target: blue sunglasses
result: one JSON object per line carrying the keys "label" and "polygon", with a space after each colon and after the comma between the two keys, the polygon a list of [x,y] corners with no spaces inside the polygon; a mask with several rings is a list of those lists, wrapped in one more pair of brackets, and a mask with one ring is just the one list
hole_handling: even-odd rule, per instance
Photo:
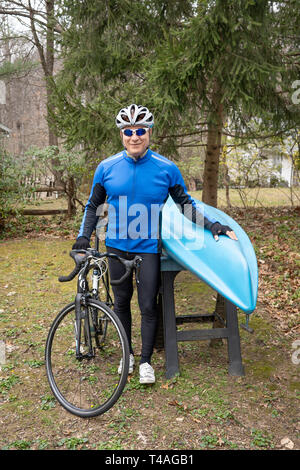
{"label": "blue sunglasses", "polygon": [[122,129],[123,134],[127,136],[127,137],[131,137],[133,135],[141,136],[145,135],[148,130],[149,132],[149,128],[140,128],[135,130],[127,129]]}

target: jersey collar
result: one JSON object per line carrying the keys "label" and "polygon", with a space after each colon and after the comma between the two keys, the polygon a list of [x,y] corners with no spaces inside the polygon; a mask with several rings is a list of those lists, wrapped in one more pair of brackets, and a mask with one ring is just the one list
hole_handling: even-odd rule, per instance
{"label": "jersey collar", "polygon": [[145,162],[150,158],[151,152],[149,148],[148,148],[143,155],[142,155],[137,158],[135,158],[128,154],[128,153],[125,148],[123,154],[125,158],[125,159],[131,163],[141,164]]}

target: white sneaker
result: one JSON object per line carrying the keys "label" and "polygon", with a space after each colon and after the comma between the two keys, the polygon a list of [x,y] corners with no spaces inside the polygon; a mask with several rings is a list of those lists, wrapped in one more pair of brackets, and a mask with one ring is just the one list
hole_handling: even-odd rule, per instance
{"label": "white sneaker", "polygon": [[144,363],[139,366],[140,380],[138,381],[142,384],[150,384],[155,383],[155,377],[154,370],[150,364],[148,363]]}
{"label": "white sneaker", "polygon": [[[133,355],[134,354],[130,354],[129,363],[129,369],[128,373],[131,374],[133,373],[133,369],[135,364],[135,359]],[[118,371],[119,376],[122,372],[123,363],[123,359],[121,359],[120,362],[118,370]]]}

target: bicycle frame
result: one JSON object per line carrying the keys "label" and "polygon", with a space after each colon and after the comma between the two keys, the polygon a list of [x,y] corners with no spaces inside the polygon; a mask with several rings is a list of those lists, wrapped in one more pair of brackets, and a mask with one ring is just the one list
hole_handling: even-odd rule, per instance
{"label": "bicycle frame", "polygon": [[[85,297],[88,291],[88,283],[86,278],[89,268],[89,260],[87,260],[84,266],[81,270],[78,276],[77,285],[77,293],[75,299],[75,332],[76,354],[76,359],[81,360],[84,358],[90,358],[94,357],[94,353],[91,338],[90,331],[90,327],[88,313],[86,308],[82,309],[82,305],[85,308]],[[82,329],[81,328],[81,320],[84,320],[85,339],[87,343],[88,347],[88,354],[82,354],[80,350]]]}
{"label": "bicycle frame", "polygon": [[[75,331],[76,357],[79,361],[84,358],[90,359],[95,357],[94,350],[92,343],[90,326],[90,320],[86,304],[87,297],[91,297],[98,301],[99,293],[99,279],[102,278],[106,291],[106,305],[110,308],[113,304],[109,292],[109,282],[108,271],[99,275],[101,268],[97,263],[92,266],[90,262],[93,256],[93,252],[91,250],[91,257],[82,260],[83,266],[78,265],[68,277],[62,276],[58,279],[62,282],[68,281],[74,278],[77,273],[78,275],[77,286],[77,293],[75,299]],[[109,257],[117,259],[125,266],[126,271],[122,278],[117,281],[111,281],[111,283],[117,284],[122,282],[128,275],[134,265],[138,273],[141,260],[143,259],[138,256],[132,261],[123,260],[114,254],[104,253],[101,254],[97,253],[99,259],[106,257]],[[81,325],[81,320],[84,320],[84,324],[85,344],[88,348],[88,354],[82,354],[80,350],[82,330]],[[93,269],[93,278],[92,276],[93,285],[92,292],[90,292],[87,279],[87,275],[90,269]],[[103,279],[104,275],[107,276],[105,280]]]}

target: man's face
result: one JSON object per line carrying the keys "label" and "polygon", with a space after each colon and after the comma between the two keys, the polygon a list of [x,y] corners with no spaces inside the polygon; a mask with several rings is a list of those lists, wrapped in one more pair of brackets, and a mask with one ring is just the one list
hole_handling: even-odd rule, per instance
{"label": "man's face", "polygon": [[127,129],[134,130],[142,128],[147,129],[146,133],[141,136],[134,134],[129,137],[122,133],[122,130],[120,133],[121,138],[124,146],[129,154],[135,158],[141,156],[146,150],[149,145],[150,141],[150,136],[152,132],[152,129],[149,129],[143,126],[129,126],[125,128]]}

